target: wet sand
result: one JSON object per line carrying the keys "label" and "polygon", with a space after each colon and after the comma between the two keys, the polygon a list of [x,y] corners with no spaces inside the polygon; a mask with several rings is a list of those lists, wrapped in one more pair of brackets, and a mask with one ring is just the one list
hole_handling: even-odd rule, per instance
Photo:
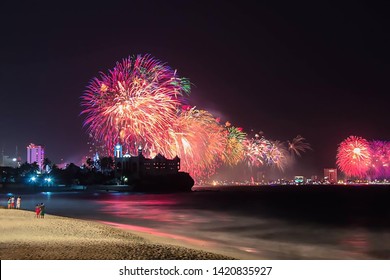
{"label": "wet sand", "polygon": [[[45,215],[44,219],[35,218],[35,212],[12,209],[0,209],[0,260],[7,260],[39,259],[50,260],[131,260],[152,260],[156,259],[175,260],[184,260],[233,259],[224,255],[180,246],[180,242],[176,240],[171,242],[148,235],[139,235],[129,231],[94,222],[51,215]],[[170,245],[166,243],[173,243],[176,245]]]}

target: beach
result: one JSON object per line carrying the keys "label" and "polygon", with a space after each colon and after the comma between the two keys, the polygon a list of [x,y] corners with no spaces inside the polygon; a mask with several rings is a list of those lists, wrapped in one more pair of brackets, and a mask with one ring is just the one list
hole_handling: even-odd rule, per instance
{"label": "beach", "polygon": [[[155,237],[143,235],[95,222],[63,217],[52,215],[45,215],[44,219],[36,218],[34,212],[30,211],[11,209],[0,209],[0,260],[7,260],[106,260],[200,260],[233,259],[224,255],[175,245],[170,245]],[[176,240],[174,244],[180,244]]]}

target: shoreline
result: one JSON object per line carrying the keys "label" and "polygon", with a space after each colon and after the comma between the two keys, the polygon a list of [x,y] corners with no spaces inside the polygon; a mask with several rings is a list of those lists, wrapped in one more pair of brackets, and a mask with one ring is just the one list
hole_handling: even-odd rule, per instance
{"label": "shoreline", "polygon": [[127,260],[152,260],[156,259],[167,260],[203,260],[236,259],[238,257],[224,255],[223,252],[211,252],[201,244],[197,246],[188,246],[183,240],[175,239],[170,236],[158,236],[145,232],[140,232],[133,229],[121,229],[113,224],[109,225],[98,222],[46,214],[44,219],[36,218],[33,211],[10,209],[0,209],[0,229],[2,233],[0,237],[0,260]]}

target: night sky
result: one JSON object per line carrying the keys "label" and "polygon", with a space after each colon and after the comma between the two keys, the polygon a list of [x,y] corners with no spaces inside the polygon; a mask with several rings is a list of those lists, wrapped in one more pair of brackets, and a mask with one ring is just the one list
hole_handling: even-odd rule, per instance
{"label": "night sky", "polygon": [[132,1],[79,4],[58,4],[55,0],[50,5],[35,1],[9,5],[2,2],[0,6],[1,43],[0,48],[0,142],[7,155],[14,156],[17,145],[22,159],[26,161],[26,147],[30,142],[45,146],[46,156],[57,164],[61,160],[78,163],[88,150],[86,130],[82,126],[80,97],[91,78],[114,67],[115,62],[132,54],[150,54],[178,71],[180,76],[188,77],[194,85],[189,102],[249,131],[262,131],[268,139],[286,141],[300,134],[312,145],[313,150],[306,153],[290,172],[306,175],[321,174],[324,167],[335,167],[336,146],[350,135],[361,136],[369,140],[390,140],[389,111],[389,30],[388,9],[368,1],[335,2],[317,1],[306,2],[248,1],[223,2],[209,1]]}

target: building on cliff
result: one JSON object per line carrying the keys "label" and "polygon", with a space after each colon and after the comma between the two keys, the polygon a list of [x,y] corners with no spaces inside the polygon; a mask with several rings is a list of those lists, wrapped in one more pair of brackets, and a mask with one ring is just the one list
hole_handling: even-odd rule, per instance
{"label": "building on cliff", "polygon": [[160,175],[177,174],[180,169],[180,158],[176,156],[172,159],[167,159],[162,154],[158,154],[153,158],[150,159],[143,156],[141,146],[138,150],[138,156],[131,156],[127,154],[122,155],[122,147],[118,144],[115,148],[115,163],[116,171],[122,174],[128,174],[135,175],[138,177],[142,177],[152,175]]}

